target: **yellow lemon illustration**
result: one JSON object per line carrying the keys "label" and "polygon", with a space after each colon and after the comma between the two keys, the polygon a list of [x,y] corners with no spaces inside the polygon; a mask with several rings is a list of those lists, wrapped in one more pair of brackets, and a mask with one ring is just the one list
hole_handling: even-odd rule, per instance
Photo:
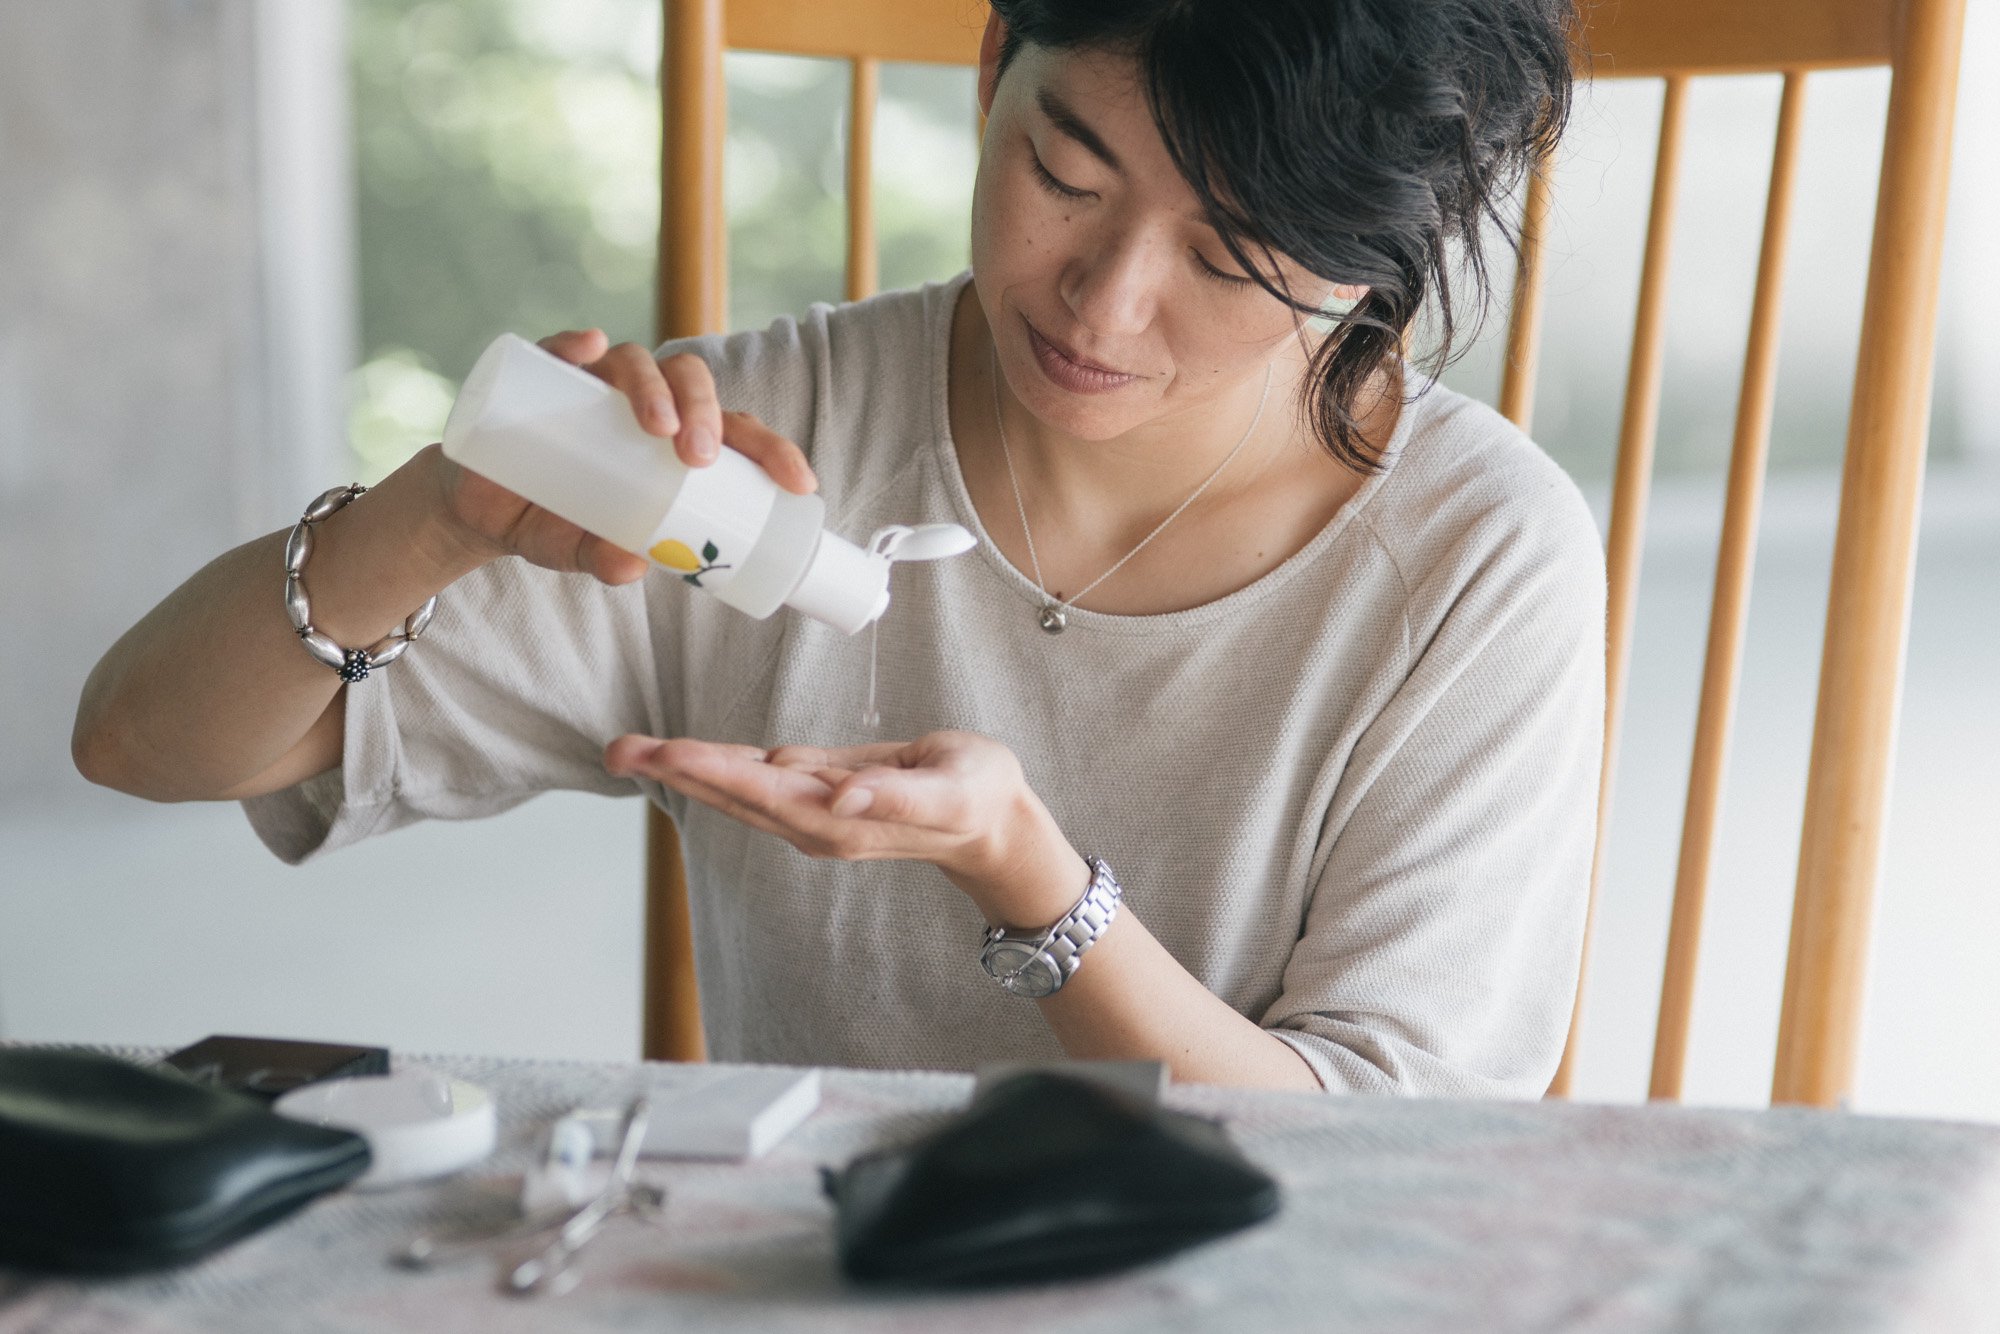
{"label": "yellow lemon illustration", "polygon": [[682,571],[698,571],[701,567],[701,561],[690,547],[676,540],[667,539],[650,548],[650,555],[661,564]]}

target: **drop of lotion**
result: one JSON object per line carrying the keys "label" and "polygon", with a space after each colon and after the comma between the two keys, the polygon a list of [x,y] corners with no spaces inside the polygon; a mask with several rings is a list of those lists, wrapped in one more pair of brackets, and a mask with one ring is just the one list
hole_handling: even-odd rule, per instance
{"label": "drop of lotion", "polygon": [[879,729],[881,721],[877,706],[877,679],[880,617],[870,625],[870,645],[868,675],[867,703],[861,721],[863,726],[871,730]]}

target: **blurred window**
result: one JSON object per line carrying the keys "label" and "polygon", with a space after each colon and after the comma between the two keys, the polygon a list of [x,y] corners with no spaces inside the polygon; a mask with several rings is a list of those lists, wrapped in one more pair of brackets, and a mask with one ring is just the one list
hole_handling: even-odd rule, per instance
{"label": "blurred window", "polygon": [[[437,435],[458,384],[485,343],[502,329],[535,338],[564,328],[603,327],[614,340],[650,342],[658,216],[660,7],[656,0],[349,0],[358,179],[361,363],[352,378],[350,434],[365,479],[379,478]],[[842,294],[846,63],[742,53],[727,57],[730,114],[724,190],[730,223],[730,328],[754,327]],[[947,277],[965,267],[976,128],[973,74],[964,68],[887,67],[877,119],[875,206],[885,288]]]}

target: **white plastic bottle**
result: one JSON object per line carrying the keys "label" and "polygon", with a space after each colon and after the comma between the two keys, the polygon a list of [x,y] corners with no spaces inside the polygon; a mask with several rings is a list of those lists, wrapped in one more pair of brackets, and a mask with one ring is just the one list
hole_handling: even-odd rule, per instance
{"label": "white plastic bottle", "polygon": [[975,539],[959,524],[894,525],[874,533],[865,549],[825,530],[823,499],[784,491],[752,460],[724,445],[713,464],[690,469],[675,457],[671,443],[641,429],[623,392],[516,335],[502,334],[478,358],[454,404],[444,430],[443,449],[453,460],[605,540],[675,571],[685,582],[760,620],[786,605],[850,634],[878,618],[889,605],[889,571],[894,561],[935,559],[971,549]]}

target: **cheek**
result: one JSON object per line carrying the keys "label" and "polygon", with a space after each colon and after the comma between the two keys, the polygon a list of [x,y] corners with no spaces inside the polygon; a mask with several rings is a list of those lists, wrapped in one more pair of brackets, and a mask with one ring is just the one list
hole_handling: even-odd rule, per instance
{"label": "cheek", "polygon": [[1271,310],[1260,315],[1254,311],[1234,319],[1219,318],[1212,312],[1206,317],[1193,317],[1182,323],[1174,344],[1174,355],[1181,375],[1201,384],[1219,381],[1232,381],[1258,376],[1274,354],[1295,336],[1290,318],[1273,302]]}
{"label": "cheek", "polygon": [[1030,275],[1057,260],[1070,219],[1070,206],[1049,197],[1032,183],[1004,177],[1002,164],[982,165],[975,183],[972,217],[972,255],[974,267],[992,277],[1008,274]]}

